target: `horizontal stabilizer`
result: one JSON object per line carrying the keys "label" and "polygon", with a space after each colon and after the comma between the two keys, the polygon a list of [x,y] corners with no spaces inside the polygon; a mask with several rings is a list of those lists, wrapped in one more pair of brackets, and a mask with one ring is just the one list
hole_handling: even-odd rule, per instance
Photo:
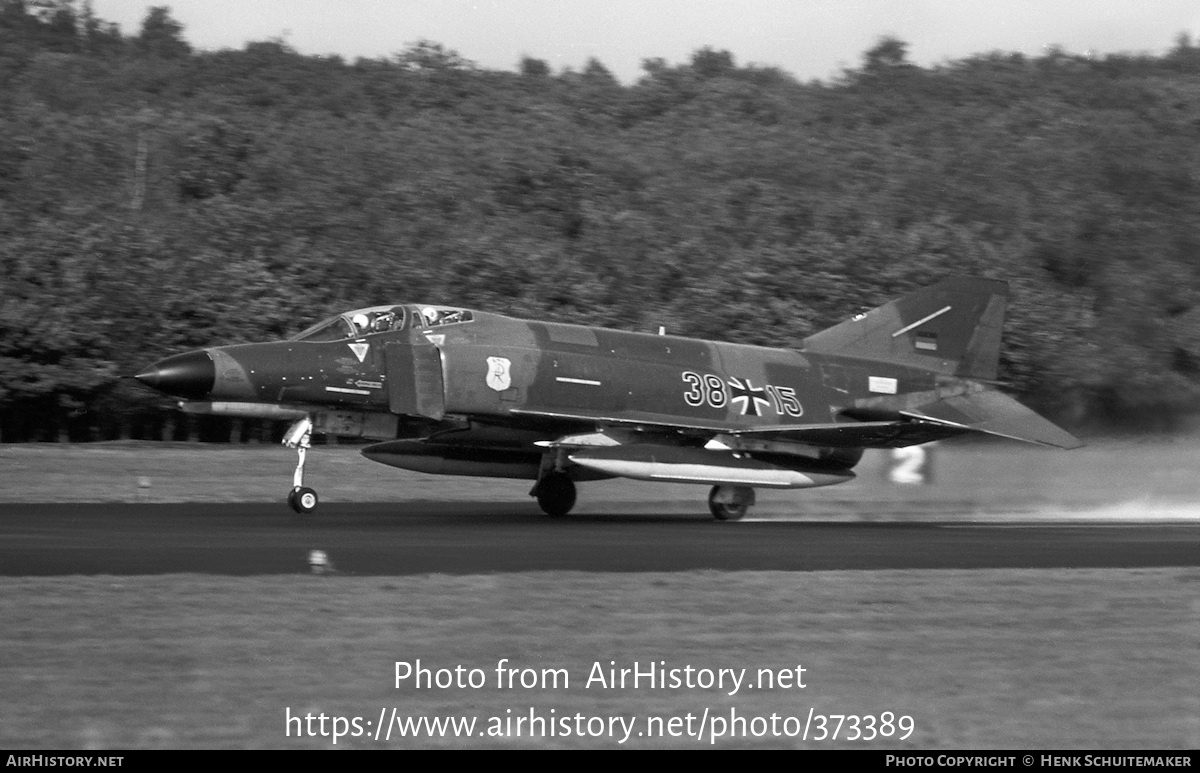
{"label": "horizontal stabilizer", "polygon": [[1072,435],[1007,395],[997,391],[987,390],[947,398],[900,412],[904,415],[916,419],[1008,438],[1066,449],[1079,448],[1084,444]]}

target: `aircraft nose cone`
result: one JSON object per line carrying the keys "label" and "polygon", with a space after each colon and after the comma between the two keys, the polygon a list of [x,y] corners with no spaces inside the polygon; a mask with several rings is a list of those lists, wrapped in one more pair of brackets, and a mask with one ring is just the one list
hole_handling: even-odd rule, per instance
{"label": "aircraft nose cone", "polygon": [[194,351],[165,358],[149,366],[134,376],[140,382],[162,392],[187,399],[199,399],[211,394],[215,381],[215,366],[211,357],[206,351]]}

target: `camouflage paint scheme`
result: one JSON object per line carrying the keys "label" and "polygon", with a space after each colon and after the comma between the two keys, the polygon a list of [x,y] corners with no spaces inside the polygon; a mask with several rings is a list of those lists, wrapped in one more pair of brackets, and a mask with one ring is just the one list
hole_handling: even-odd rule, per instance
{"label": "camouflage paint scheme", "polygon": [[938,283],[806,339],[799,349],[772,348],[518,319],[468,309],[400,304],[352,311],[326,320],[289,341],[215,347],[167,358],[137,374],[142,383],[186,399],[180,406],[193,412],[297,419],[287,442],[301,451],[291,503],[300,512],[316,507],[315,491],[302,506],[294,501],[302,487],[303,452],[311,431],[379,439],[362,451],[369,458],[389,465],[430,472],[534,479],[534,494],[547,513],[564,514],[574,503],[574,482],[614,476],[711,484],[710,507],[718,518],[738,518],[753,501],[752,486],[805,487],[848,481],[864,447],[904,447],[975,431],[1066,448],[1081,445],[1075,438],[988,385],[996,377],[1007,285],[993,280],[955,278]]}

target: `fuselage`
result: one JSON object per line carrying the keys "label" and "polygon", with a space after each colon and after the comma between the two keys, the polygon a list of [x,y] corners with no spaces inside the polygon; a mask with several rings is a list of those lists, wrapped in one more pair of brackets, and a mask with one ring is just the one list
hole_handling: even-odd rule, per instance
{"label": "fuselage", "polygon": [[380,330],[348,323],[360,311],[338,316],[339,324],[313,327],[318,332],[283,341],[213,347],[161,360],[137,377],[152,386],[192,401],[191,410],[286,417],[294,413],[381,414],[374,419],[359,418],[366,430],[345,433],[381,438],[397,438],[390,416],[399,424],[459,418],[495,426],[520,426],[530,430],[529,437],[511,438],[517,446],[560,431],[556,425],[539,434],[538,422],[553,426],[556,416],[649,425],[729,430],[837,421],[839,413],[872,396],[934,389],[935,374],[905,366],[790,350],[513,318],[479,311],[402,305],[386,308],[392,320]]}

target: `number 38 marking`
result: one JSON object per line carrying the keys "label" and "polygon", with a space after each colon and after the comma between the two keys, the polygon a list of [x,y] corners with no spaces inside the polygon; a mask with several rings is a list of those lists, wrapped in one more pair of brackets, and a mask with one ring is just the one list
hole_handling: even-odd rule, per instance
{"label": "number 38 marking", "polygon": [[683,372],[682,379],[691,386],[684,394],[685,401],[690,406],[696,407],[706,403],[715,408],[724,407],[727,402],[727,396],[724,382],[717,376],[710,374],[702,376],[693,372]]}

